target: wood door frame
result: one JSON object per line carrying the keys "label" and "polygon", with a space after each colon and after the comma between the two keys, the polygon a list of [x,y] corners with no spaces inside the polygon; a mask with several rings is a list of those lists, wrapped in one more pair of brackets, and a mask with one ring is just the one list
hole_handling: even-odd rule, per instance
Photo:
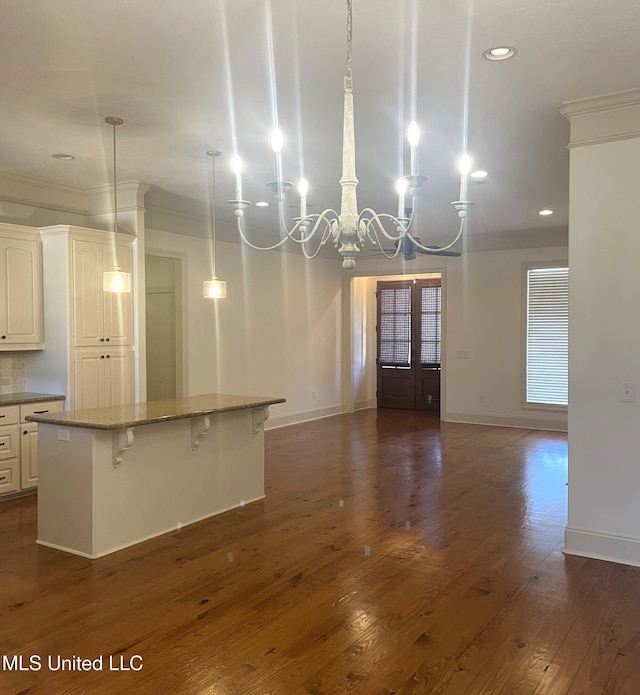
{"label": "wood door frame", "polygon": [[447,342],[447,266],[441,266],[410,274],[385,274],[378,272],[367,273],[344,279],[343,304],[343,337],[344,335],[342,370],[345,377],[343,381],[343,396],[346,412],[367,408],[376,408],[376,337],[375,332],[376,310],[375,286],[377,281],[401,279],[412,279],[440,277],[442,290],[442,337],[441,380],[441,413],[440,418],[444,421],[446,414],[446,392],[447,370],[446,348]]}
{"label": "wood door frame", "polygon": [[[441,412],[442,316],[442,276],[427,278],[404,278],[400,280],[376,280],[376,407]],[[434,338],[437,346],[437,361],[422,362],[425,337],[428,346]],[[430,309],[437,307],[437,330],[432,334],[428,329],[426,334],[424,320],[433,326]],[[387,337],[387,341],[383,340],[383,325],[387,325],[391,332]],[[391,305],[384,302],[381,293],[390,293]],[[429,289],[437,289],[435,306],[432,301]],[[428,347],[426,355],[436,357]],[[386,321],[382,320],[385,314],[390,318]],[[381,359],[385,352],[388,360]]]}
{"label": "wood door frame", "polygon": [[188,259],[187,254],[153,247],[145,249],[145,256],[152,256],[166,258],[176,261],[179,272],[175,285],[176,293],[176,331],[177,335],[176,348],[176,396],[181,397],[185,395],[185,388],[188,383],[188,360],[184,359],[188,352],[188,337],[186,327],[186,322],[188,314],[187,303],[187,282],[188,272],[187,265]]}

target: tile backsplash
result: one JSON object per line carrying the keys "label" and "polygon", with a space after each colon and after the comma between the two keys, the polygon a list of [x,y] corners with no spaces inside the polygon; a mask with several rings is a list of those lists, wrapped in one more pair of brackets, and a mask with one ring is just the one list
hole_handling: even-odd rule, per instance
{"label": "tile backsplash", "polygon": [[0,394],[4,394],[25,391],[25,361],[24,357],[6,356],[0,356]]}

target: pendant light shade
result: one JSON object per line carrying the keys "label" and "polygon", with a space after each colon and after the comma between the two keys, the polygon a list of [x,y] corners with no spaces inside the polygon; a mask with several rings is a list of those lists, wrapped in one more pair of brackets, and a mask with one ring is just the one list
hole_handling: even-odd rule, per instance
{"label": "pendant light shade", "polygon": [[204,282],[204,298],[226,298],[226,281],[220,280],[214,277],[213,279]]}
{"label": "pendant light shade", "polygon": [[210,216],[211,236],[212,266],[212,279],[204,282],[204,297],[211,299],[223,299],[227,297],[226,282],[217,278],[216,273],[216,240],[215,217],[215,204],[216,200],[215,191],[215,158],[220,156],[221,152],[214,150],[210,150],[205,153],[212,158],[212,187]]}
{"label": "pendant light shade", "polygon": [[107,292],[122,293],[126,293],[131,292],[131,273],[122,272],[119,267],[115,267],[113,271],[105,271],[103,274],[103,290]]}
{"label": "pendant light shade", "polygon": [[105,122],[113,127],[113,189],[114,211],[114,233],[115,237],[114,248],[114,262],[112,271],[105,271],[103,274],[103,290],[106,292],[119,293],[127,293],[131,292],[131,274],[121,270],[118,260],[118,216],[117,193],[117,162],[116,139],[116,127],[123,123],[123,119],[116,117],[106,117]]}

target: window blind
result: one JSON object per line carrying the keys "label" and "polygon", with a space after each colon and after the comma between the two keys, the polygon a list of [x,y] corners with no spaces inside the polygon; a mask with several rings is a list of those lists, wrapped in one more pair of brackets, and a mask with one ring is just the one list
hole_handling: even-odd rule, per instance
{"label": "window blind", "polygon": [[529,269],[527,273],[526,385],[526,402],[533,404],[567,405],[568,401],[568,268],[554,267]]}
{"label": "window blind", "polygon": [[426,365],[440,365],[441,359],[441,286],[423,286],[421,292],[421,364]]}
{"label": "window blind", "polygon": [[405,366],[410,365],[411,345],[411,286],[395,287],[382,289],[379,293],[379,321],[378,325],[379,337],[379,362],[384,365]]}

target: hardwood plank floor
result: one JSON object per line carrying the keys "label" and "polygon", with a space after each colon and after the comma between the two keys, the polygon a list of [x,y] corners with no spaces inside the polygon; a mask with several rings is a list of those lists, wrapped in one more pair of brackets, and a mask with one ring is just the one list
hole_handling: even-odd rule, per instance
{"label": "hardwood plank floor", "polygon": [[[566,436],[556,433],[442,423],[426,412],[371,410],[266,432],[267,499],[92,562],[36,545],[36,498],[32,497],[0,503],[0,693],[62,695],[136,693],[143,695],[324,695],[353,692],[359,695],[424,694],[472,695],[633,694],[640,692],[640,569],[561,554],[566,513]],[[54,670],[58,658],[102,660],[102,670]],[[31,655],[40,659],[41,670],[28,670]],[[139,667],[141,656],[142,670],[110,670],[109,665]],[[18,655],[26,671],[11,670]]]}

